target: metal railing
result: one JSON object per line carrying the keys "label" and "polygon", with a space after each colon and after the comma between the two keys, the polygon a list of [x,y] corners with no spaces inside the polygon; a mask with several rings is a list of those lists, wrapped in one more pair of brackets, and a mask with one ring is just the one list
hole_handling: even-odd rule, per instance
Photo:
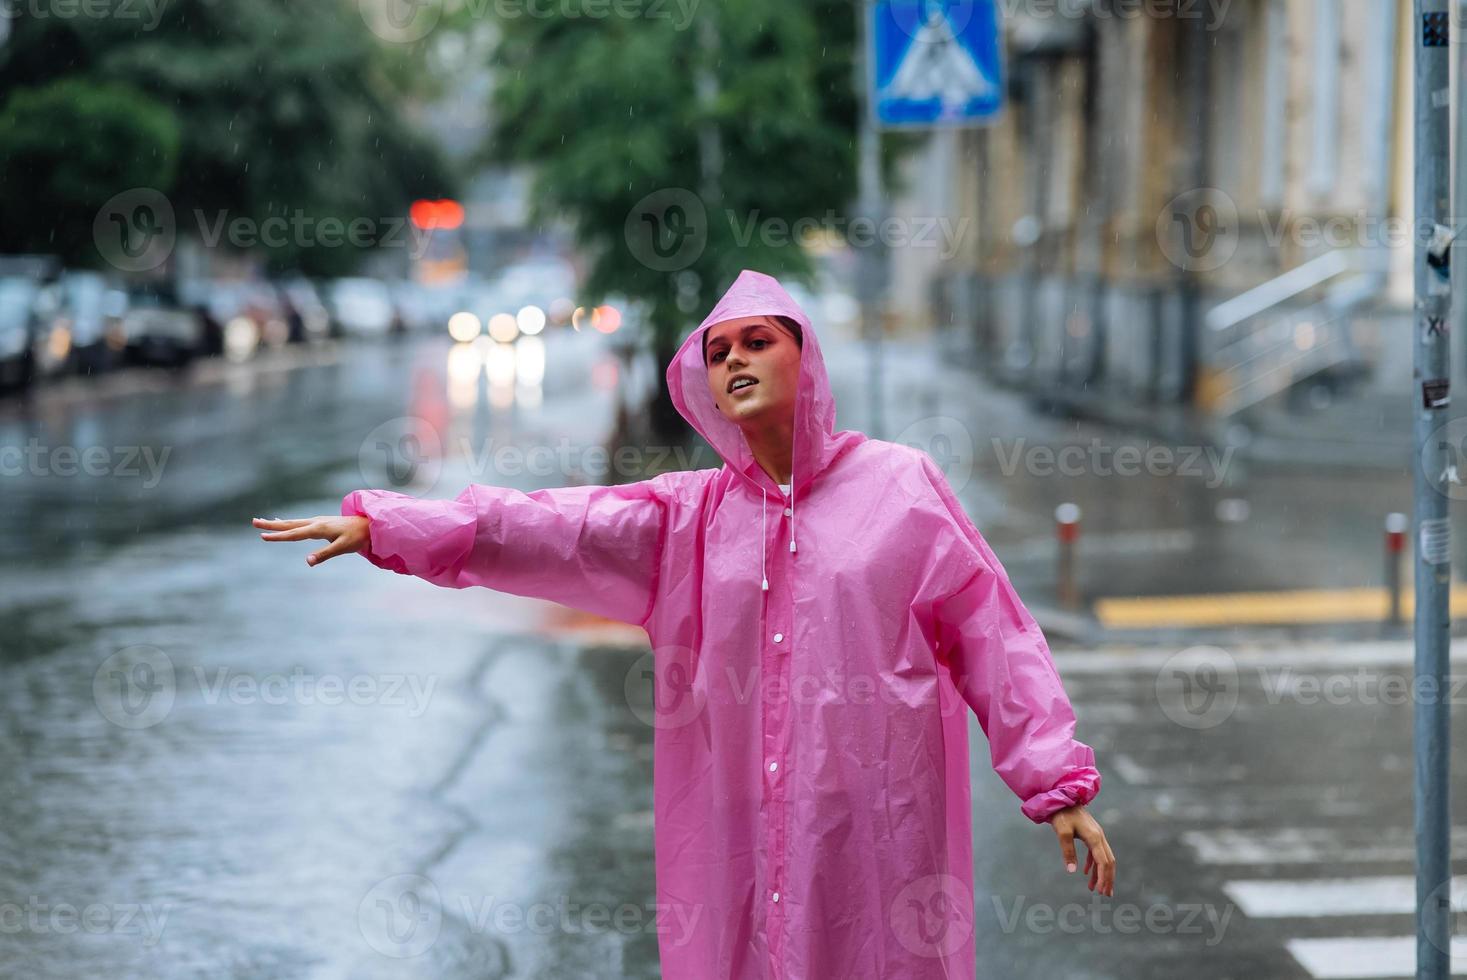
{"label": "metal railing", "polygon": [[[1213,307],[1204,317],[1209,342],[1208,369],[1217,382],[1211,409],[1220,416],[1231,416],[1315,374],[1342,365],[1365,366],[1351,332],[1355,313],[1375,302],[1385,288],[1388,252],[1381,248],[1334,250]],[[1310,303],[1308,297],[1322,290],[1323,294]]]}

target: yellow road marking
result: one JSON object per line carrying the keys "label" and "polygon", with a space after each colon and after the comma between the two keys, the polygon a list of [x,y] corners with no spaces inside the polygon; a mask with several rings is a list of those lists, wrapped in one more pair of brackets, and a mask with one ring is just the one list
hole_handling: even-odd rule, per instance
{"label": "yellow road marking", "polygon": [[[1350,589],[1229,593],[1152,597],[1116,597],[1096,600],[1093,610],[1103,626],[1114,628],[1144,628],[1170,626],[1211,626],[1343,622],[1385,620],[1390,602],[1385,588],[1354,588]],[[1467,583],[1453,583],[1450,602],[1452,616],[1467,616]],[[1412,618],[1414,606],[1412,590],[1402,591],[1402,616],[1407,622]]]}

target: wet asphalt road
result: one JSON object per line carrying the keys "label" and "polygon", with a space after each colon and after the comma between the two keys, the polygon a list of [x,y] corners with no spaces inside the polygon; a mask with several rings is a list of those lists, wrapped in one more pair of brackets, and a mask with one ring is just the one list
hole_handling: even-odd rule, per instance
{"label": "wet asphalt road", "polygon": [[[625,686],[642,650],[586,641],[548,606],[486,592],[458,593],[382,572],[353,557],[308,570],[305,547],[258,543],[247,518],[334,513],[341,494],[366,485],[448,497],[474,478],[527,486],[560,484],[587,470],[614,412],[613,362],[596,338],[547,338],[539,384],[491,384],[484,368],[434,340],[354,347],[237,367],[210,364],[194,381],[132,383],[0,409],[0,447],[35,447],[5,474],[0,592],[0,975],[22,977],[657,977],[651,840],[651,736]],[[1095,901],[1063,868],[1050,830],[1029,824],[988,766],[982,734],[972,725],[979,974],[996,977],[1307,977],[1333,949],[1289,942],[1410,934],[1410,915],[1378,910],[1352,915],[1275,915],[1235,883],[1365,877],[1372,883],[1318,888],[1389,895],[1388,879],[1410,874],[1410,707],[1379,698],[1379,677],[1407,670],[1394,648],[1327,649],[1314,660],[1289,649],[1229,650],[1188,678],[1232,707],[1198,712],[1163,649],[1109,655],[1063,652],[1060,667],[1106,781],[1095,807],[1122,862],[1116,899]],[[956,460],[948,475],[1027,597],[1049,588],[1048,515],[1059,499],[1080,499],[1109,560],[1084,574],[1089,593],[1371,582],[1378,571],[1378,511],[1410,474],[1371,473],[1349,491],[1336,481],[1301,503],[1315,477],[1229,468],[1221,481],[1183,474],[1057,477],[1021,453],[1034,444],[1088,442],[1089,430],[1026,415],[1020,402],[972,388],[919,360],[893,370],[892,430]],[[845,424],[860,424],[859,352],[828,344]],[[1301,676],[1345,678],[1323,703],[1295,689]],[[1216,500],[1249,497],[1249,522],[1218,522]],[[536,465],[493,450],[561,446]],[[963,475],[963,435],[977,459]],[[1017,468],[1002,462],[1024,438]]]}

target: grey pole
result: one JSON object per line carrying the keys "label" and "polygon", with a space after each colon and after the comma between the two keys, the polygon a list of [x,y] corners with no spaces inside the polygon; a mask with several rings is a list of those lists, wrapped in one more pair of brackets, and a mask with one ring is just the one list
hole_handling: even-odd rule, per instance
{"label": "grey pole", "polygon": [[869,436],[880,439],[884,430],[882,380],[882,322],[885,270],[885,256],[881,240],[881,226],[884,216],[880,171],[880,145],[872,97],[875,67],[870,61],[869,19],[873,0],[862,0],[856,4],[858,46],[855,59],[855,83],[861,107],[859,142],[858,203],[859,217],[868,222],[871,240],[859,245],[857,294],[860,301],[862,333],[868,344],[868,374]]}
{"label": "grey pole", "polygon": [[1414,427],[1417,467],[1414,476],[1414,517],[1416,528],[1414,638],[1414,826],[1416,838],[1417,980],[1448,980],[1450,972],[1449,738],[1450,718],[1446,696],[1448,671],[1450,546],[1445,483],[1449,471],[1446,441],[1436,432],[1447,420],[1449,347],[1446,330],[1450,308],[1449,126],[1450,14],[1446,0],[1415,0],[1412,30],[1416,47],[1414,86],[1415,180],[1414,235],[1415,250]]}

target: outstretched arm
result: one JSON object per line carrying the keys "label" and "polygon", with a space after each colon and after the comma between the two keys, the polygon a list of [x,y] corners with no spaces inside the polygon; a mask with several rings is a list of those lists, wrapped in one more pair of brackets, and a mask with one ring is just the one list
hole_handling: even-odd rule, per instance
{"label": "outstretched arm", "polygon": [[626,622],[642,625],[650,613],[667,519],[668,486],[665,477],[626,485],[567,487],[526,492],[473,483],[453,500],[422,500],[391,491],[359,489],[343,498],[341,518],[316,518],[263,536],[268,540],[297,540],[314,536],[333,540],[318,561],[346,551],[359,551],[376,566],[452,588],[476,586],[553,601]]}

